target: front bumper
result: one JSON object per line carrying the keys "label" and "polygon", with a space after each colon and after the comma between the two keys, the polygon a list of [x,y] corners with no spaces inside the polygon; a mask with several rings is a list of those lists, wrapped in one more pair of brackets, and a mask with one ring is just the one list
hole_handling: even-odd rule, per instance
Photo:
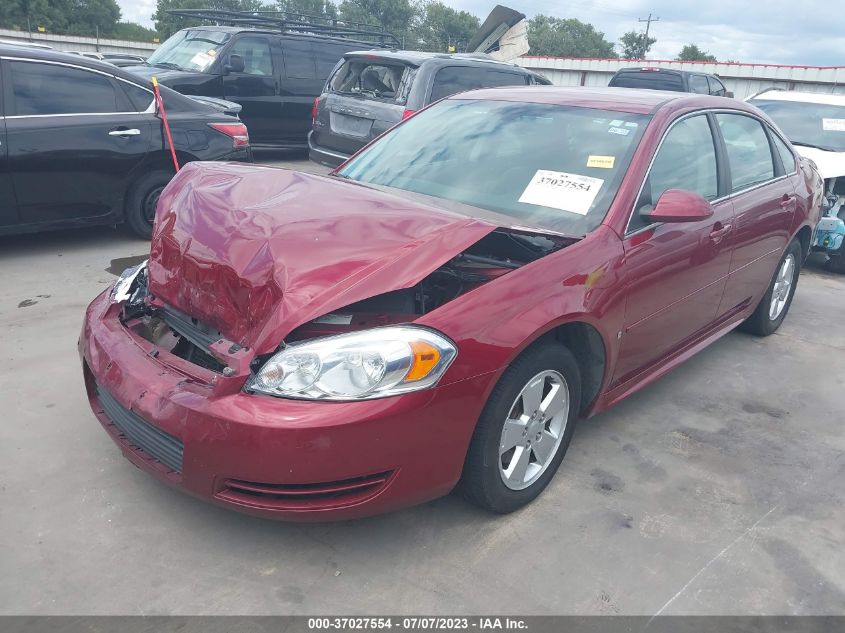
{"label": "front bumper", "polygon": [[492,376],[488,374],[442,387],[378,400],[345,403],[296,401],[242,393],[245,376],[226,377],[201,368],[187,373],[176,358],[132,332],[119,321],[119,306],[110,302],[108,290],[95,299],[87,310],[79,345],[88,396],[95,414],[127,458],[142,469],[194,495],[254,515],[292,520],[331,520],[361,517],[419,503],[447,494],[459,479],[468,444]]}
{"label": "front bumper", "polygon": [[337,167],[346,161],[350,155],[340,152],[322,147],[313,142],[313,131],[308,133],[309,160],[331,167]]}

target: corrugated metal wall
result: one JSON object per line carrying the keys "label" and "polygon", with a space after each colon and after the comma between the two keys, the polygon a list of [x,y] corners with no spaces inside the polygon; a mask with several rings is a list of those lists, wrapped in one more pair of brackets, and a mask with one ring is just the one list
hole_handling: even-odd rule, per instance
{"label": "corrugated metal wall", "polygon": [[4,29],[0,29],[0,40],[9,43],[32,41],[34,43],[47,45],[59,51],[78,51],[91,52],[98,51],[102,53],[121,53],[148,56],[159,46],[154,43],[100,38],[99,40],[89,37],[61,35],[46,33],[31,33]]}
{"label": "corrugated metal wall", "polygon": [[717,74],[736,98],[742,99],[766,88],[775,87],[784,89],[837,94],[845,94],[845,66],[833,67],[794,66],[759,64],[688,62],[660,60],[611,60],[525,56],[516,60],[518,64],[543,74],[557,86],[606,86],[613,74],[621,68],[636,66],[654,66]]}

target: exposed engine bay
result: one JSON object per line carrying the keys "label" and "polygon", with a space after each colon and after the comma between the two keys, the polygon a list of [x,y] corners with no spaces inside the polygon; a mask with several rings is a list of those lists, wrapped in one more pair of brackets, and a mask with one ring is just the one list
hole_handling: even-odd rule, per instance
{"label": "exposed engine bay", "polygon": [[286,343],[375,327],[410,322],[476,288],[572,243],[571,239],[561,237],[519,233],[501,229],[491,233],[431,273],[416,285],[409,288],[392,291],[349,305],[322,316],[297,328],[286,338]]}
{"label": "exposed engine bay", "polygon": [[[572,243],[572,238],[523,233],[501,229],[492,232],[432,272],[412,287],[386,292],[341,308],[298,327],[286,337],[285,343],[310,339],[381,326],[412,322],[419,317],[490,281],[494,280]],[[171,307],[153,307],[148,290],[147,266],[143,264],[123,272],[115,286],[113,297],[115,301],[124,302],[121,318],[124,325],[146,340],[180,358],[218,373],[225,373],[226,365],[215,355],[212,347],[225,339],[224,334]]]}

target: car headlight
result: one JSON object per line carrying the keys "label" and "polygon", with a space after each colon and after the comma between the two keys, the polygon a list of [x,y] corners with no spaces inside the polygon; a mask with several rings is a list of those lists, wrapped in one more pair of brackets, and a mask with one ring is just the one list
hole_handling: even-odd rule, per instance
{"label": "car headlight", "polygon": [[444,336],[430,330],[411,326],[391,326],[328,337],[289,345],[269,359],[246,385],[252,391],[280,397],[321,400],[356,400],[378,398],[423,389],[434,385],[444,373],[457,354],[456,346]]}
{"label": "car headlight", "polygon": [[118,303],[125,301],[131,296],[132,285],[139,274],[146,269],[148,260],[145,260],[137,265],[126,269],[120,274],[113,287],[111,293],[111,299]]}

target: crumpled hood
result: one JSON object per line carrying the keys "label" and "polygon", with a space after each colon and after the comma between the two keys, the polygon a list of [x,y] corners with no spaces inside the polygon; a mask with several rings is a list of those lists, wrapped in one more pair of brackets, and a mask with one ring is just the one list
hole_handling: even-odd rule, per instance
{"label": "crumpled hood", "polygon": [[833,152],[797,145],[796,144],[795,148],[801,156],[811,159],[816,165],[820,175],[826,180],[832,178],[845,176],[845,152]]}
{"label": "crumpled hood", "polygon": [[416,284],[429,273],[497,228],[496,224],[446,211],[348,181],[275,168],[212,162],[187,164],[165,189],[159,201],[149,263],[149,290],[157,299],[221,331],[228,339],[253,349],[258,354],[273,351],[292,329],[323,314],[369,297]]}

